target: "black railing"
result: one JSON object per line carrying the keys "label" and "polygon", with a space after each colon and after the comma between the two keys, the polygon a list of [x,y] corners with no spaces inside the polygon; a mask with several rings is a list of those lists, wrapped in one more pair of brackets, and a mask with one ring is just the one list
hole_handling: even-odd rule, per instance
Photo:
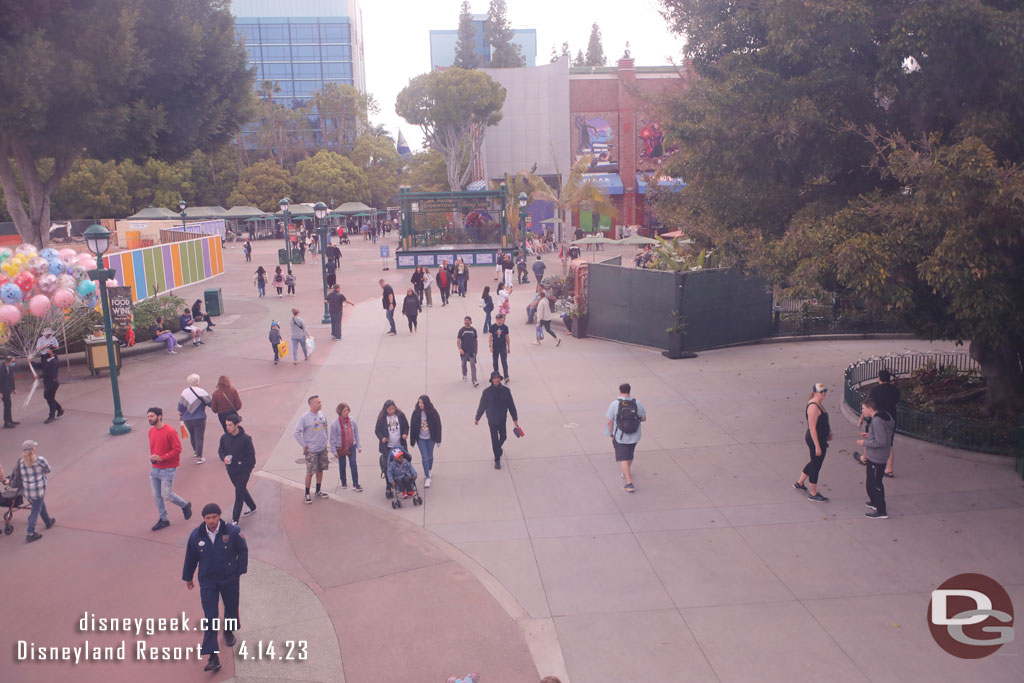
{"label": "black railing", "polygon": [[908,331],[906,325],[891,316],[881,313],[872,313],[838,301],[824,302],[817,300],[776,299],[773,308],[773,336],[788,336],[830,334],[868,334],[903,333]]}

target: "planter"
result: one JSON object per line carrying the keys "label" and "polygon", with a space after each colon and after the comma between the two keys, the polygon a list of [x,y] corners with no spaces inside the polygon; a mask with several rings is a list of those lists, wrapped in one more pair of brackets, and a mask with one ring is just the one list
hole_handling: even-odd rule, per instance
{"label": "planter", "polygon": [[683,350],[683,335],[679,333],[669,333],[669,346],[668,350],[662,352],[662,355],[670,359],[681,359],[696,358],[698,354]]}
{"label": "planter", "polygon": [[586,338],[588,325],[588,315],[585,314],[575,319],[572,330],[573,336],[580,339]]}
{"label": "planter", "polygon": [[571,335],[573,331],[573,318],[567,315],[562,317],[562,320]]}

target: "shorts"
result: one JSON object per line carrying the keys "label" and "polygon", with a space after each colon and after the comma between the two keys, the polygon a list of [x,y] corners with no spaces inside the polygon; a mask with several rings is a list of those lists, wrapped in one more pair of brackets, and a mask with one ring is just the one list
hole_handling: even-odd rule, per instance
{"label": "shorts", "polygon": [[626,444],[613,440],[615,456],[616,462],[629,461],[631,462],[634,458],[634,453],[637,443]]}
{"label": "shorts", "polygon": [[327,450],[316,452],[310,451],[305,455],[306,471],[306,475],[312,475],[320,471],[324,471],[329,469],[329,463]]}

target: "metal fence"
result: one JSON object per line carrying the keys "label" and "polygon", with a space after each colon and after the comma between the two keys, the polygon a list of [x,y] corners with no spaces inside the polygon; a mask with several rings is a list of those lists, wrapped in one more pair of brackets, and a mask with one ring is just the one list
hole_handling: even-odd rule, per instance
{"label": "metal fence", "polygon": [[893,317],[880,313],[874,313],[860,308],[839,298],[831,298],[827,300],[811,299],[775,299],[773,305],[772,336],[789,336],[831,334],[908,333],[906,325]]}
{"label": "metal fence", "polygon": [[[1024,448],[1024,430],[1019,426],[995,424],[917,410],[901,403],[897,408],[897,432],[904,435],[952,447],[979,452],[1006,455],[1018,454],[1018,464]],[[930,366],[951,368],[960,372],[979,371],[979,365],[966,353],[938,353],[934,354],[910,354],[871,358],[854,362],[845,370],[844,400],[851,409],[858,413],[867,394],[861,391],[862,386],[876,381],[880,370],[887,369],[896,376],[906,376],[919,369]]]}

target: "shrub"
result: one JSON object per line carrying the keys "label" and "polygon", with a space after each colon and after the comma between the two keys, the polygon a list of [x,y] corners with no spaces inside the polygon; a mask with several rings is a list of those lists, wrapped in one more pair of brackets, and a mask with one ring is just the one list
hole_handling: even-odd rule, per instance
{"label": "shrub", "polygon": [[155,323],[157,317],[162,316],[169,330],[179,331],[178,319],[187,304],[184,300],[173,294],[168,294],[150,297],[134,305],[134,324],[137,342],[151,340],[151,328]]}

